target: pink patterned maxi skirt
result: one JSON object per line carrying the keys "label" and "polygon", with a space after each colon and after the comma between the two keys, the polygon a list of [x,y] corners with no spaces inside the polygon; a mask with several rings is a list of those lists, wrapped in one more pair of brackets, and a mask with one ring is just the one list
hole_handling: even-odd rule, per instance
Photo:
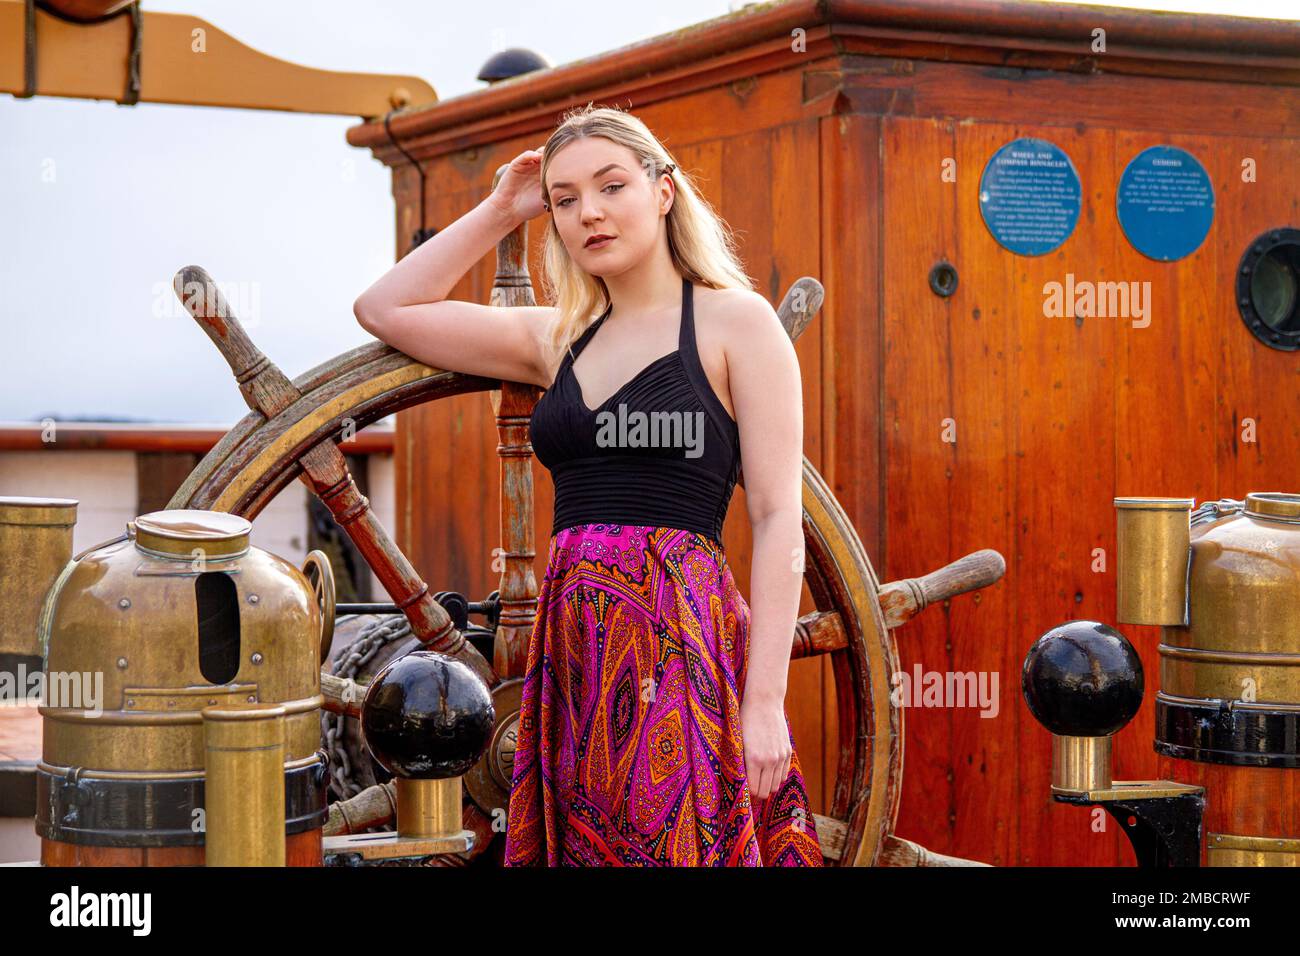
{"label": "pink patterned maxi skirt", "polygon": [[749,795],[741,736],[740,705],[748,656],[750,608],[738,590],[721,546],[704,534],[665,527],[585,523],[553,534],[527,659],[503,862],[510,866],[821,866],[823,861],[797,753],[782,786],[756,808]]}

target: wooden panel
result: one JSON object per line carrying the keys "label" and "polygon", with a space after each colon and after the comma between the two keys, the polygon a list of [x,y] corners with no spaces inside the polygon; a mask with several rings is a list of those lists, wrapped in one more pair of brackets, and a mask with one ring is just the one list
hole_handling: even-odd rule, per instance
{"label": "wooden panel", "polygon": [[82,846],[50,840],[42,838],[40,862],[44,866],[96,866],[145,866],[145,850],[141,848],[126,848]]}
{"label": "wooden panel", "polygon": [[[1228,157],[1220,140],[1211,137],[1165,136],[1148,132],[1119,131],[1115,136],[1110,165],[1095,171],[1097,178],[1104,174],[1108,203],[1100,208],[1112,255],[1106,278],[1150,284],[1148,326],[1139,328],[1130,321],[1115,320],[1117,333],[1112,383],[1116,396],[1115,480],[1112,491],[1098,489],[1093,495],[1110,503],[1108,496],[1192,496],[1200,501],[1230,494],[1230,489],[1219,490],[1219,473],[1214,434],[1221,349],[1218,341],[1229,321],[1248,337],[1232,306],[1233,265],[1221,261],[1218,240],[1234,233],[1235,203],[1222,194]],[[1141,254],[1125,239],[1114,212],[1115,191],[1126,164],[1146,147],[1165,143],[1188,149],[1205,164],[1218,198],[1215,221],[1205,243],[1192,255],[1173,263],[1158,263]],[[1162,774],[1152,747],[1155,725],[1155,696],[1159,686],[1160,627],[1123,625],[1119,627],[1137,649],[1145,665],[1146,693],[1141,710],[1114,742],[1114,775],[1121,779],[1157,778]],[[1109,572],[1102,577],[1107,589],[1105,611],[1083,615],[1116,625],[1114,580],[1116,547],[1116,521],[1112,504],[1103,531]],[[1126,838],[1118,840],[1117,862],[1128,866],[1134,856]],[[1118,830],[1112,819],[1105,825]]]}
{"label": "wooden panel", "polygon": [[[1202,834],[1224,833],[1236,836],[1257,836],[1295,839],[1300,830],[1300,774],[1290,769],[1215,765],[1157,756],[1159,776],[1206,788],[1206,803],[1202,823]],[[1206,866],[1208,845],[1203,841],[1201,863]]]}
{"label": "wooden panel", "polygon": [[[1294,490],[1297,426],[1293,414],[1297,361],[1254,341],[1237,317],[1232,294],[1235,264],[1250,239],[1279,220],[1277,191],[1240,183],[1240,158],[1254,154],[1264,169],[1283,170],[1297,161],[1295,145],[1139,133],[965,124],[957,135],[958,181],[952,194],[939,192],[931,175],[947,142],[927,120],[890,119],[886,128],[886,218],[894,240],[886,250],[886,408],[892,422],[888,440],[888,579],[913,574],[937,558],[950,559],[976,547],[996,547],[1008,557],[1008,578],[980,598],[953,601],[947,621],[922,619],[899,632],[902,666],[1000,672],[1000,716],[985,720],[969,709],[908,709],[901,832],[936,850],[1001,863],[1044,865],[1130,865],[1132,850],[1111,819],[1095,832],[1093,812],[1057,805],[1049,797],[1050,736],[1024,709],[1017,682],[1024,652],[1043,631],[1069,618],[1114,622],[1114,495],[1191,495],[1204,500],[1262,490]],[[976,184],[985,162],[1000,145],[1017,136],[1044,136],[1066,149],[1083,178],[1084,202],[1079,226],[1062,248],[1042,258],[1014,257],[996,245],[979,214]],[[1145,147],[1163,141],[1187,148],[1204,161],[1215,185],[1218,216],[1204,246],[1178,263],[1156,263],[1131,248],[1113,212],[1116,184],[1126,163]],[[1044,315],[1044,283],[1064,280],[1069,272],[1079,281],[1150,282],[1151,325],[1137,329],[1129,317],[1054,318]],[[1147,698],[1140,714],[1114,741],[1116,778],[1150,778],[1162,774],[1152,751],[1159,629],[1124,626],[1147,666]],[[922,283],[931,258],[951,248],[961,278],[947,310]],[[949,450],[936,444],[937,417],[950,405],[959,438]],[[1259,443],[1240,444],[1243,416],[1259,421]],[[955,201],[958,225],[955,247],[945,238]],[[1104,549],[1106,568],[1093,571],[1095,549]]]}
{"label": "wooden panel", "polygon": [[[1020,345],[1015,302],[1006,295],[1018,284],[1010,258],[992,254],[977,202],[977,184],[983,165],[1003,131],[986,127],[955,127],[950,123],[944,126],[945,157],[931,155],[917,166],[927,177],[938,177],[942,162],[954,159],[956,180],[943,182],[942,208],[954,210],[955,230],[951,261],[959,270],[958,291],[948,300],[947,318],[951,336],[951,402],[956,431],[951,463],[932,473],[932,491],[950,501],[951,542],[947,560],[979,548],[996,548],[1008,562],[1008,575],[994,587],[952,601],[946,611],[951,665],[958,671],[997,677],[997,710],[959,709],[952,712],[948,782],[953,791],[949,853],[998,865],[1015,865],[1022,839],[1013,810],[1018,799],[1044,798],[1025,785],[1028,779],[1016,756],[1022,751],[1018,687],[1020,643],[1013,637],[1019,565],[1014,515],[1017,436],[1017,371]],[[891,541],[899,546],[911,536],[891,528]]]}
{"label": "wooden panel", "polygon": [[[955,210],[950,187],[939,180],[942,159],[953,154],[952,138],[941,122],[888,119],[883,126],[883,216],[887,238],[882,250],[884,405],[886,480],[884,552],[881,581],[918,575],[957,556],[951,537],[951,504],[948,477],[954,465],[952,447],[940,439],[945,420],[953,416],[949,304],[933,295],[926,280],[931,265],[941,257],[955,262]],[[903,786],[897,833],[939,852],[951,852],[955,798],[951,769],[954,715],[948,710],[904,709]],[[950,671],[953,663],[945,619],[935,608],[897,631],[900,669],[910,675],[918,662],[927,671]]]}
{"label": "wooden panel", "polygon": [[[1197,454],[1208,455],[1211,439],[1217,451],[1218,486],[1198,489],[1198,496],[1243,498],[1249,491],[1300,491],[1300,427],[1300,354],[1269,349],[1253,337],[1240,319],[1235,304],[1235,270],[1249,244],[1265,230],[1286,226],[1300,229],[1300,185],[1294,172],[1300,167],[1300,138],[1282,139],[1243,136],[1215,141],[1212,157],[1200,156],[1212,172],[1217,200],[1216,221],[1205,243],[1218,259],[1214,273],[1189,270],[1184,277],[1187,291],[1194,290],[1209,314],[1204,379],[1214,381],[1217,404],[1212,424],[1206,419],[1185,424],[1200,437]],[[1256,163],[1258,182],[1242,182],[1242,165],[1248,158]],[[1243,421],[1254,421],[1257,441],[1244,441]],[[1292,124],[1293,132],[1300,135],[1300,122]]]}
{"label": "wooden panel", "polygon": [[[1109,131],[983,126],[983,158],[976,158],[964,195],[972,205],[969,257],[1002,261],[1009,270],[1005,287],[992,286],[981,293],[1013,309],[1016,356],[1013,366],[1013,406],[1006,412],[1016,423],[1013,524],[1014,578],[1007,583],[1015,592],[1015,615],[1002,640],[1011,642],[1004,660],[1003,703],[1006,720],[1017,724],[1015,740],[1021,786],[1018,793],[1021,851],[1016,863],[1047,865],[1116,865],[1126,840],[1108,820],[1106,831],[1092,829],[1088,812],[1054,804],[1050,797],[1050,735],[1026,712],[1017,683],[1024,653],[1043,631],[1070,618],[1113,620],[1114,577],[1091,572],[1092,553],[1114,522],[1115,401],[1113,375],[1119,332],[1117,319],[1048,315],[1045,287],[1050,282],[1065,284],[1070,273],[1083,281],[1108,281],[1115,276],[1114,233],[1107,227],[1106,204],[1114,202],[1113,137]],[[1070,156],[1082,180],[1083,204],[1076,230],[1058,250],[1040,257],[1014,256],[1000,248],[980,220],[977,183],[984,164],[1000,144],[1020,135],[1050,139]]]}
{"label": "wooden panel", "polygon": [[[810,120],[771,130],[771,177],[766,193],[770,198],[770,251],[765,260],[747,243],[741,251],[758,291],[775,307],[779,306],[791,284],[802,275],[821,277],[820,181],[814,182],[806,171],[820,168],[820,121]],[[824,657],[791,662],[786,704],[813,812],[829,810],[834,788],[834,762],[826,756],[837,743],[835,724],[827,725],[823,714],[833,710],[833,677],[829,658]],[[823,385],[823,345],[827,334],[825,310],[814,321],[815,328],[794,343],[799,362],[804,419],[803,452],[818,469],[825,468],[824,451],[826,437],[821,416]],[[806,585],[801,598],[800,613],[816,609]],[[728,207],[724,215],[728,222],[746,222]]]}
{"label": "wooden panel", "polygon": [[[500,545],[499,508],[499,466],[497,461],[495,421],[488,393],[481,392],[423,405],[398,414],[395,463],[398,480],[398,542],[433,591],[456,590],[477,602],[498,586],[499,572],[492,569],[492,551]],[[478,203],[487,194],[487,187],[474,193],[444,193],[432,188],[427,190],[428,224],[442,229]],[[486,303],[490,287],[491,267],[472,270],[452,291],[450,298]],[[412,176],[397,199],[399,207],[418,202],[418,181]],[[407,243],[420,222],[412,211],[398,240]]]}
{"label": "wooden panel", "polygon": [[[809,382],[815,365],[801,352],[807,428],[818,422],[818,446],[806,437],[806,450],[854,526],[878,574],[883,574],[884,484],[881,458],[885,423],[880,411],[882,379],[881,213],[883,196],[879,150],[880,121],[874,117],[843,115],[819,120],[820,178],[820,260],[816,274],[827,293],[821,312],[804,337],[818,342],[821,383]],[[839,755],[838,726],[833,674],[828,660],[823,668],[823,750],[822,783],[828,796],[832,794]],[[820,395],[820,408],[812,399]]]}
{"label": "wooden panel", "polygon": [[[1272,350],[1254,339],[1240,319],[1234,301],[1235,269],[1250,242],[1270,227],[1300,226],[1294,178],[1288,173],[1300,164],[1300,139],[1177,137],[1168,140],[1195,153],[1210,173],[1216,196],[1216,219],[1205,244],[1192,255],[1171,291],[1177,294],[1180,327],[1195,330],[1195,336],[1169,334],[1158,395],[1148,395],[1152,422],[1140,435],[1157,446],[1157,458],[1174,462],[1168,473],[1156,472],[1146,482],[1123,494],[1195,496],[1198,502],[1226,497],[1242,499],[1252,491],[1300,491],[1295,475],[1300,468],[1300,418],[1294,413],[1300,390],[1300,363],[1296,354]],[[1293,770],[1215,766],[1155,755],[1157,775],[1207,788],[1204,832],[1290,837],[1300,835],[1300,774]],[[1148,699],[1139,718],[1148,718],[1138,735],[1148,739],[1154,730],[1154,687],[1158,680],[1159,628],[1127,626],[1124,633],[1143,632],[1140,648],[1147,668]],[[1136,133],[1125,145],[1125,157],[1151,144],[1151,137]],[[1258,182],[1243,182],[1242,163],[1248,158],[1256,163]],[[1254,423],[1256,441],[1245,441],[1247,419]],[[1179,429],[1159,428],[1159,421],[1180,421]],[[1136,433],[1133,447],[1143,449],[1139,462],[1149,458]],[[1120,462],[1134,468],[1127,455]]]}
{"label": "wooden panel", "polygon": [[153,451],[140,451],[136,456],[137,490],[136,515],[142,515],[166,508],[171,498],[198,463],[200,455],[191,452]]}
{"label": "wooden panel", "polygon": [[1260,137],[1288,136],[1300,123],[1300,106],[1294,87],[1251,85],[1247,97],[1240,82],[1195,82],[1193,94],[1189,80],[1158,77],[1137,79],[1113,74],[1052,72],[1015,66],[972,67],[953,63],[847,56],[844,60],[844,94],[857,112],[923,116],[970,121],[1016,123],[1031,117],[1036,125],[1087,128],[1099,126],[1127,126],[1153,132],[1236,134],[1247,128]]}

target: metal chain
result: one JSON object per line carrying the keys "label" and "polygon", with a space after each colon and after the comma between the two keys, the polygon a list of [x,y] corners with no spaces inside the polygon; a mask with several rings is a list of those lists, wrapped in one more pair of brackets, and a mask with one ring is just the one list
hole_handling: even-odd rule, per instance
{"label": "metal chain", "polygon": [[[331,665],[331,673],[336,676],[354,679],[361,669],[386,645],[411,636],[410,623],[404,615],[396,614],[379,618],[364,626],[359,637],[343,649]],[[325,748],[330,757],[330,791],[339,799],[348,799],[364,790],[353,778],[353,771],[344,744],[345,715],[322,712],[322,731],[325,741]]]}

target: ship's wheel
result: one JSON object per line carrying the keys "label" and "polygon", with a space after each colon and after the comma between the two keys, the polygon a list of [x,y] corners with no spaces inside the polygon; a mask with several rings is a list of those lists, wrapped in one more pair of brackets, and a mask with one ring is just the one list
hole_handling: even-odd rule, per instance
{"label": "ship's wheel", "polygon": [[[418,644],[463,659],[491,689],[498,720],[491,744],[475,768],[465,775],[464,826],[475,833],[474,848],[440,862],[462,866],[503,837],[522,673],[536,606],[531,456],[526,427],[538,388],[434,369],[377,341],[354,349],[290,381],[250,341],[205,271],[191,266],[179,272],[173,285],[186,307],[226,357],[252,412],[226,434],[188,477],[168,506],[226,511],[252,519],[293,480],[302,478],[330,509],[406,617]],[[948,865],[968,862],[936,854],[893,835],[901,791],[903,711],[890,697],[898,659],[891,629],[934,601],[990,584],[1002,575],[1003,563],[997,552],[980,551],[926,577],[881,587],[856,532],[815,468],[805,458],[803,468],[805,578],[816,609],[797,621],[793,657],[830,654],[835,685],[840,747],[829,814],[816,816],[816,828],[827,865]],[[371,512],[349,475],[338,443],[388,414],[427,402],[476,391],[490,391],[496,413],[501,462],[505,568],[499,593],[501,614],[490,662],[467,640]],[[327,834],[390,821],[392,796],[381,783],[334,807]],[[522,262],[519,236],[503,243],[493,304],[531,305],[532,294]],[[778,311],[793,339],[821,306],[821,285],[807,277],[796,282]],[[338,678],[321,675],[327,710],[355,713],[355,687],[340,690]],[[321,603],[332,603],[332,595],[320,584]],[[316,558],[314,582],[324,576]]]}

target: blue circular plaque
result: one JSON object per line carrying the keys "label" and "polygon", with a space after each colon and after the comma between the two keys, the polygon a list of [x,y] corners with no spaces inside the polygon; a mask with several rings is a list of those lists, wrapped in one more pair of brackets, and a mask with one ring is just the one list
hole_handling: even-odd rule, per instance
{"label": "blue circular plaque", "polygon": [[985,167],[980,181],[979,204],[984,223],[998,243],[1013,253],[1028,256],[1039,256],[1055,250],[1071,235],[1078,220],[1081,204],[1081,186],[1079,177],[1069,157],[1055,144],[1042,139],[1020,138],[1000,147]]}
{"label": "blue circular plaque", "polygon": [[1197,249],[1208,234],[1214,215],[1214,193],[1207,171],[1192,154],[1178,147],[1159,144],[1142,151],[1126,166],[1119,183],[1116,202],[1118,218],[1125,235],[1138,251],[1156,261],[1171,261],[1184,257]]}

